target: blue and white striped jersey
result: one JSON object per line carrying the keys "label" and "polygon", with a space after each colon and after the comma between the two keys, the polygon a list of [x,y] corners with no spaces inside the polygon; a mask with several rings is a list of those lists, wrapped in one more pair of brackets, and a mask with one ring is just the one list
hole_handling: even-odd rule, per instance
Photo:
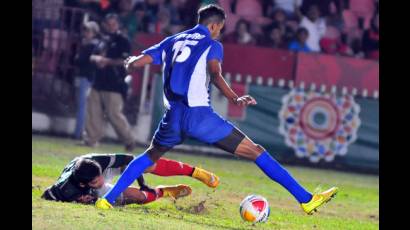
{"label": "blue and white striped jersey", "polygon": [[221,43],[212,39],[208,28],[199,24],[193,28],[166,38],[161,42],[143,51],[142,54],[150,55],[153,59],[153,64],[163,64],[164,104],[168,109],[172,108],[169,102],[176,101],[182,101],[190,107],[205,106],[210,106],[209,93],[209,77],[207,73],[207,61],[215,59],[222,63],[223,55],[223,48]]}

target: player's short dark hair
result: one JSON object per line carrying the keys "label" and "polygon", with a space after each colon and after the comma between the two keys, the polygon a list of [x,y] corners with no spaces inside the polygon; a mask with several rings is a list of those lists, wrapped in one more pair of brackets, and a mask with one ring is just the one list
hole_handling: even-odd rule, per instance
{"label": "player's short dark hair", "polygon": [[76,162],[75,167],[74,165],[73,175],[76,181],[86,184],[92,181],[93,179],[102,174],[102,170],[100,165],[97,162],[90,159],[81,159]]}
{"label": "player's short dark hair", "polygon": [[223,22],[226,18],[226,16],[225,12],[223,8],[217,5],[213,4],[210,4],[200,8],[198,11],[198,23],[201,24],[206,25],[210,23],[219,23]]}

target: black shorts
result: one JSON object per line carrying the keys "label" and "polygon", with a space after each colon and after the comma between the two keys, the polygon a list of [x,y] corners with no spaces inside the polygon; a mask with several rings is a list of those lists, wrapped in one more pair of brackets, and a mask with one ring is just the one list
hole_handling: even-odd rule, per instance
{"label": "black shorts", "polygon": [[241,132],[238,128],[234,127],[231,133],[226,137],[219,141],[213,144],[217,147],[233,154],[235,153],[235,151],[239,145],[246,136],[246,135]]}

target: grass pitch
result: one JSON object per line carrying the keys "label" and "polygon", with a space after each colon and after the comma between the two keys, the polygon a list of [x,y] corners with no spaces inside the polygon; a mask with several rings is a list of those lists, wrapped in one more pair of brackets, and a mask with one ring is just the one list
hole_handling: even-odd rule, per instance
{"label": "grass pitch", "polygon": [[[200,182],[188,177],[161,177],[149,174],[145,175],[147,183],[153,187],[160,184],[177,184],[182,183],[190,185],[193,190],[192,195],[174,202],[165,198],[146,205],[131,205],[107,211],[98,210],[90,205],[44,201],[40,197],[43,190],[57,179],[64,166],[76,156],[92,152],[103,153],[122,152],[122,145],[103,145],[95,149],[77,146],[73,140],[32,135],[32,229],[41,229],[175,229],[310,229],[378,229],[379,221],[379,176],[364,175],[299,167],[286,167],[294,177],[311,192],[317,189],[326,189],[332,186],[338,186],[340,190],[336,198],[319,209],[319,212],[312,216],[304,214],[295,200],[284,188],[268,179],[252,162],[183,154],[175,152],[166,153],[166,157],[202,167],[216,173],[222,179],[219,187],[215,190],[208,188]],[[258,194],[266,197],[270,204],[271,212],[268,222],[254,225],[243,221],[239,215],[239,204],[242,199],[249,194]],[[144,149],[136,149],[135,154],[140,152]]]}

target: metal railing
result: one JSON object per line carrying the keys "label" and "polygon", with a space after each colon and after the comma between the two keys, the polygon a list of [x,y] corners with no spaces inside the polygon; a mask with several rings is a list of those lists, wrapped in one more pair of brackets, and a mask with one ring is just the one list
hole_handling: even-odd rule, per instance
{"label": "metal railing", "polygon": [[81,23],[86,12],[82,9],[55,5],[51,4],[50,7],[55,7],[57,8],[39,7],[33,5],[32,20],[32,103],[33,109],[41,110],[52,113],[54,112],[68,114],[73,114],[74,100],[73,75],[74,71],[73,60],[77,46],[80,41],[80,33]]}

